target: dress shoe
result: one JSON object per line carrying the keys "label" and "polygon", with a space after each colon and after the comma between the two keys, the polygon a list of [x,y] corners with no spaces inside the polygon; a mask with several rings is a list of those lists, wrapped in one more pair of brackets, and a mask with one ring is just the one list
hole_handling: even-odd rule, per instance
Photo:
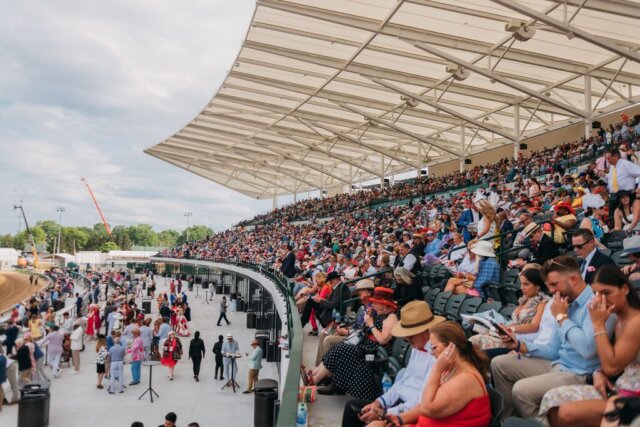
{"label": "dress shoe", "polygon": [[253,392],[249,390],[245,390],[244,392],[243,390],[243,394],[249,394]]}
{"label": "dress shoe", "polygon": [[331,385],[323,387],[318,388],[317,391],[319,394],[326,395],[344,395],[345,393],[344,391],[338,388],[335,384],[336,383],[331,383]]}

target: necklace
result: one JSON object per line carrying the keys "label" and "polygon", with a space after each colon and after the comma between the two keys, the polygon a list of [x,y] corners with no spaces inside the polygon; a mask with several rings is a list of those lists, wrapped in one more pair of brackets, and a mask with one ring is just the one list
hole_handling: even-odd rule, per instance
{"label": "necklace", "polygon": [[456,372],[456,368],[454,368],[454,369],[450,371],[443,375],[442,375],[440,383],[442,384],[449,380],[454,374]]}

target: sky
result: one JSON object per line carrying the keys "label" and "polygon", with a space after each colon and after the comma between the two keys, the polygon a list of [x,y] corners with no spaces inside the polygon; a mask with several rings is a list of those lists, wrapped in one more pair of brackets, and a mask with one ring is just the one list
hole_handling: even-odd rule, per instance
{"label": "sky", "polygon": [[239,221],[270,210],[272,201],[257,201],[145,154],[143,150],[173,134],[198,114],[214,95],[239,51],[255,6],[253,0],[142,0],[86,1],[76,0],[20,1],[0,0],[3,17],[0,21],[0,234],[15,233],[21,225],[13,206],[21,201],[30,223],[47,219],[58,220],[57,207],[65,207],[62,225],[91,226],[101,220],[80,178],[85,177],[90,184],[111,226],[148,223],[157,229],[183,229],[186,225],[185,212],[192,212],[189,224],[203,224],[220,231]]}

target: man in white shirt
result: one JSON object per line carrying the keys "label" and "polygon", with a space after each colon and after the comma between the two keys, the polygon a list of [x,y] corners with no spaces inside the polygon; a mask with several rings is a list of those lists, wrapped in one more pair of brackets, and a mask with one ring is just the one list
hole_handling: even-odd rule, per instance
{"label": "man in white shirt", "polygon": [[83,347],[83,340],[84,330],[80,324],[76,322],[73,326],[73,331],[70,337],[71,341],[70,348],[72,352],[72,357],[74,369],[72,373],[75,374],[79,373],[80,365],[80,352]]}
{"label": "man in white shirt", "polygon": [[606,161],[610,164],[609,170],[607,176],[608,190],[611,194],[616,193],[620,190],[634,191],[636,187],[636,178],[640,176],[640,165],[637,165],[627,160],[621,159],[620,151],[616,148],[615,148],[608,151],[605,156]]}
{"label": "man in white shirt", "polygon": [[420,401],[422,397],[422,392],[428,380],[431,369],[436,360],[431,351],[429,329],[446,320],[444,317],[433,315],[427,303],[423,301],[412,301],[404,306],[401,311],[401,321],[396,324],[392,330],[392,334],[399,339],[406,339],[413,349],[407,367],[401,370],[396,377],[394,383],[388,391],[371,403],[355,399],[346,403],[343,414],[342,427],[359,427],[376,420],[385,420],[394,425],[412,424],[416,423],[420,414]]}

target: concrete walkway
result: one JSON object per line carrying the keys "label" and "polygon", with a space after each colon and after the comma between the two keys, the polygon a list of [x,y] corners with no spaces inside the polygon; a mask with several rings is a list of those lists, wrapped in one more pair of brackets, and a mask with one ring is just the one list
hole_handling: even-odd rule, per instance
{"label": "concrete walkway", "polygon": [[[215,323],[218,317],[220,296],[216,295],[209,305],[202,303],[203,299],[196,299],[194,292],[187,292],[192,313],[191,334],[199,330],[207,348],[207,353],[202,364],[199,383],[193,379],[192,366],[187,354],[190,338],[181,338],[185,354],[177,366],[173,382],[169,381],[166,367],[160,366],[153,367],[153,387],[160,396],[150,404],[148,394],[141,400],[137,399],[148,386],[148,368],[143,366],[141,384],[128,387],[123,394],[108,395],[106,387],[102,390],[96,389],[95,358],[95,342],[85,340],[86,348],[81,354],[81,372],[75,376],[64,364],[63,375],[58,379],[54,379],[51,385],[51,427],[82,426],[100,427],[115,426],[127,427],[134,421],[142,421],[146,427],[161,425],[167,412],[176,412],[179,426],[184,426],[195,420],[202,426],[232,426],[236,427],[253,426],[253,413],[254,399],[252,394],[241,394],[247,383],[247,357],[238,360],[237,380],[241,387],[235,394],[230,389],[220,390],[226,381],[215,380],[212,347],[219,334],[233,333],[242,353],[249,352],[255,330],[246,328],[246,313],[228,311],[227,316],[231,322],[230,326],[217,327]],[[4,406],[0,416],[0,427],[17,427],[18,405]],[[266,363],[265,358],[259,378],[272,378],[278,380],[276,363]],[[125,365],[125,385],[131,381],[130,365]],[[157,281],[159,290],[163,290],[167,287],[164,279],[160,277]],[[157,309],[155,301],[152,305],[152,318],[157,318]]]}

